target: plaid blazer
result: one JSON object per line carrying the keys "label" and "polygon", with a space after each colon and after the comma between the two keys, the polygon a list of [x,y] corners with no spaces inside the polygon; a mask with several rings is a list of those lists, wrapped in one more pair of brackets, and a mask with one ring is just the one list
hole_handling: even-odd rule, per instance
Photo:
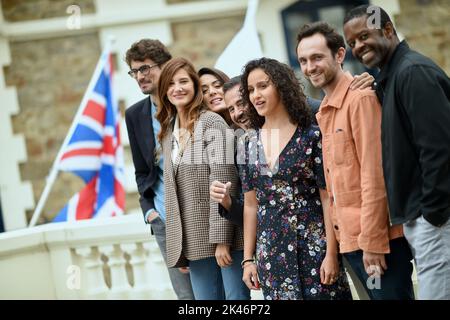
{"label": "plaid blazer", "polygon": [[203,111],[195,124],[193,137],[189,138],[184,151],[181,151],[174,162],[171,155],[174,139],[171,128],[163,141],[165,201],[166,211],[166,225],[167,261],[168,267],[175,267],[188,266],[188,262],[215,256],[216,244],[221,243],[232,245],[231,250],[243,250],[243,232],[242,228],[233,224],[219,215],[217,203],[210,201],[209,186],[215,180],[232,183],[231,194],[236,196],[238,181],[237,171],[234,162],[234,135],[222,117],[210,111]]}

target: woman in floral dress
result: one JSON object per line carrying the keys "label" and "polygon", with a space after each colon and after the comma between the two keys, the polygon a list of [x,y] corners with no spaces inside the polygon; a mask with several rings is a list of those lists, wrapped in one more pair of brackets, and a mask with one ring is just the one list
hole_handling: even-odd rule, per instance
{"label": "woman in floral dress", "polygon": [[239,165],[245,200],[244,207],[244,259],[242,263],[244,270],[243,280],[250,289],[258,290],[261,285],[265,299],[352,299],[346,276],[338,255],[337,244],[327,212],[322,206],[328,210],[329,204],[325,189],[323,172],[319,129],[311,123],[311,114],[294,73],[288,66],[272,59],[262,58],[248,62],[242,77],[242,94],[244,101],[249,104],[251,123],[254,130],[241,140],[240,151],[245,150]]}

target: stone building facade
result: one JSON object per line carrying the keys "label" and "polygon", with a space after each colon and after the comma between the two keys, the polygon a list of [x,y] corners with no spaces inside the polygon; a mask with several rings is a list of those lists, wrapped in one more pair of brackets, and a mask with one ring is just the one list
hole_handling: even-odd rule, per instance
{"label": "stone building facade", "polygon": [[400,13],[394,17],[397,28],[405,37],[411,47],[432,59],[450,75],[450,1],[444,0],[399,0]]}
{"label": "stone building facade", "polygon": [[[1,50],[9,50],[10,61],[2,66],[5,86],[16,90],[18,110],[11,113],[11,136],[18,135],[24,137],[26,158],[17,160],[21,181],[31,183],[33,200],[37,203],[45,184],[45,178],[66,135],[100,55],[104,34],[102,27],[91,23],[90,27],[61,34],[54,32],[44,36],[29,36],[12,31],[3,38],[5,45]],[[245,1],[230,1],[234,7],[220,15],[219,8],[214,15],[191,13],[192,18],[183,20],[177,12],[177,6],[185,6],[179,10],[198,5],[209,6],[215,1],[205,0],[188,1],[184,0],[153,0],[153,4],[160,9],[173,9],[175,19],[164,16],[152,16],[156,24],[165,19],[168,26],[168,46],[174,56],[183,56],[193,61],[196,67],[211,66],[242,25],[245,13]],[[400,10],[395,16],[395,22],[399,31],[406,37],[412,47],[429,56],[450,74],[450,2],[446,0],[398,0]],[[51,21],[58,18],[62,21],[68,17],[67,8],[74,3],[68,0],[0,0],[4,24],[13,25],[33,21]],[[39,223],[49,222],[72,196],[79,191],[83,183],[73,175],[60,173],[48,200]],[[124,76],[127,68],[122,59],[127,46],[141,37],[132,33],[129,37],[121,40],[123,45],[116,53],[117,66],[122,75],[118,79],[119,85],[138,91],[137,86]],[[129,149],[126,145],[125,150],[129,185],[127,196],[127,211],[138,208],[138,195],[132,186],[134,179]],[[80,7],[83,15],[94,16],[106,8],[106,2],[99,0],[79,0],[75,3]],[[258,22],[258,29],[263,38],[263,43],[273,45],[275,40],[263,37],[273,29],[273,22],[261,18]],[[278,15],[271,0],[260,0],[261,17],[270,14]],[[16,199],[5,199],[6,182],[1,182],[0,191],[2,203],[22,200],[19,194]],[[33,205],[24,208],[28,222],[34,209]],[[122,106],[129,105],[137,100],[122,98]],[[129,24],[118,25],[117,28],[135,27],[131,18]],[[225,1],[217,1],[214,6],[228,8]],[[111,22],[105,18],[102,23],[109,27]],[[135,0],[137,9],[144,0]],[[3,215],[18,214],[6,211],[4,206]],[[296,2],[291,0],[282,0],[286,4]],[[9,229],[25,227],[18,224]],[[380,6],[384,1],[376,1]],[[270,52],[266,46],[265,52]]]}
{"label": "stone building facade", "polygon": [[[34,202],[37,203],[46,183],[46,177],[67,133],[94,70],[101,51],[99,30],[92,30],[65,36],[51,36],[40,39],[12,39],[8,41],[11,59],[10,64],[3,66],[5,85],[16,89],[20,111],[11,117],[13,133],[24,136],[27,159],[19,164],[20,179],[31,183]],[[170,23],[173,40],[168,46],[173,55],[187,57],[197,66],[212,66],[215,60],[242,25],[244,11],[237,15],[212,20],[205,19],[188,22],[183,21]],[[17,23],[28,21],[53,18],[67,18],[66,9],[73,1],[31,0],[15,1],[1,0],[4,22]],[[38,224],[48,222],[53,218],[72,196],[82,188],[83,182],[72,174],[61,172],[58,177],[49,196]],[[83,14],[96,14],[96,8],[93,0],[83,0],[77,2]],[[138,207],[138,194],[133,190],[127,193],[126,211]],[[122,59],[126,51],[116,52],[118,68],[124,70],[126,67]],[[125,145],[125,160],[129,169],[128,173],[132,172],[129,147]],[[31,207],[26,210],[27,222],[31,219],[35,207]],[[129,44],[139,39],[130,37]],[[126,103],[122,100],[122,111]]]}
{"label": "stone building facade", "polygon": [[[23,134],[25,138],[28,161],[20,165],[21,179],[32,182],[36,203],[44,187],[46,177],[59,149],[63,142],[91,76],[86,70],[94,70],[100,51],[100,45],[96,33],[68,37],[16,42],[10,42],[12,62],[5,73],[7,86],[16,86],[20,108],[20,112],[12,118],[13,130],[17,133]],[[63,173],[56,181],[50,199],[47,204],[45,218],[49,212],[57,213],[67,200],[74,194],[74,190],[79,190],[83,183],[69,174]]]}

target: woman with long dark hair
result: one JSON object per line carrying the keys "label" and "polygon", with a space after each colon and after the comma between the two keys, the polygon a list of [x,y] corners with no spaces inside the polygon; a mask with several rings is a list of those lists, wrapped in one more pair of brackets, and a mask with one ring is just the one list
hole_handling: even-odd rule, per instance
{"label": "woman with long dark hair", "polygon": [[203,104],[211,111],[221,115],[230,127],[233,127],[233,123],[230,116],[228,109],[225,103],[223,88],[223,85],[231,79],[222,71],[218,69],[212,68],[204,67],[198,70],[198,75],[200,79],[201,87],[203,95]]}

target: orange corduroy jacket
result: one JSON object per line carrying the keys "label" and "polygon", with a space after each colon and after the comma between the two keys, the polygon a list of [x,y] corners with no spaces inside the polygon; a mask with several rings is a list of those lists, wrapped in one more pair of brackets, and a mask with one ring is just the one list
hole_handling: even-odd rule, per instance
{"label": "orange corduroy jacket", "polygon": [[389,240],[403,236],[402,225],[390,226],[386,194],[382,169],[381,148],[381,106],[374,92],[368,89],[362,90],[350,90],[349,87],[353,77],[347,72],[340,80],[331,97],[325,97],[316,116],[322,135],[323,162],[327,189],[331,199],[331,206],[330,215],[336,237],[338,241],[341,253],[360,250],[376,253],[389,253]]}

